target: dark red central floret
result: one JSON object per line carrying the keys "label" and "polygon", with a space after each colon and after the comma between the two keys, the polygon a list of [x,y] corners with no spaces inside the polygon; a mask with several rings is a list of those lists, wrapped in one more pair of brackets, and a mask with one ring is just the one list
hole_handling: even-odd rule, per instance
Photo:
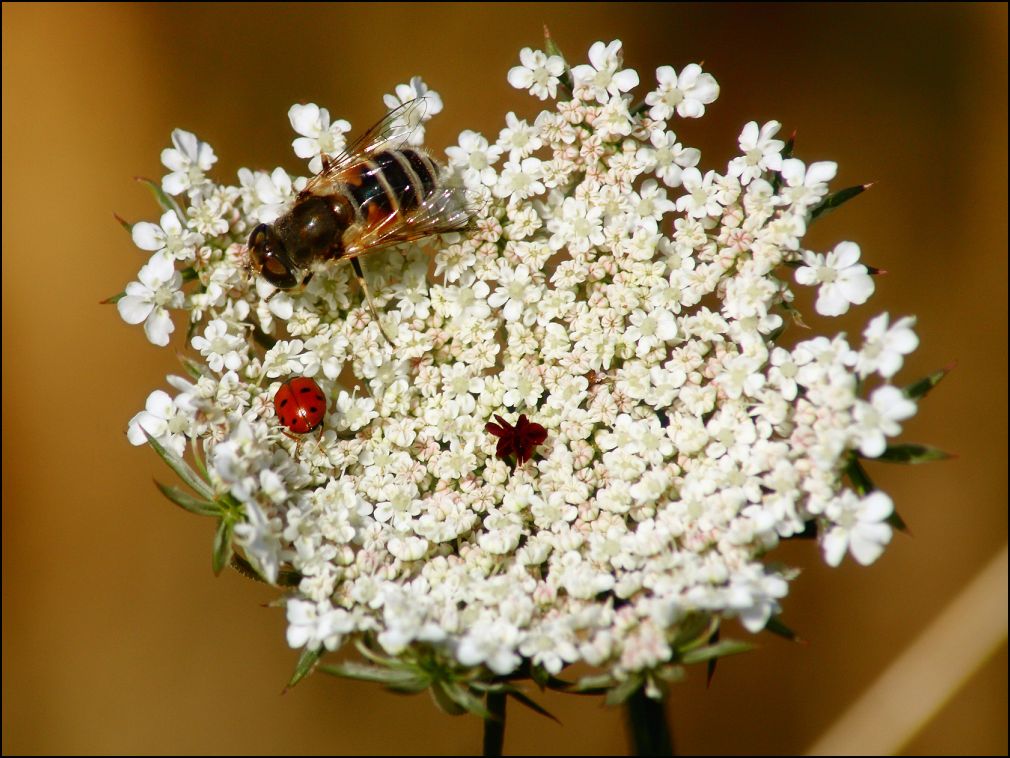
{"label": "dark red central floret", "polygon": [[517,463],[521,465],[532,457],[535,448],[546,440],[547,432],[543,426],[529,421],[525,415],[520,415],[518,421],[514,427],[499,415],[494,414],[498,424],[490,422],[486,424],[486,430],[498,439],[496,451],[496,456],[506,461],[511,454],[516,454]]}

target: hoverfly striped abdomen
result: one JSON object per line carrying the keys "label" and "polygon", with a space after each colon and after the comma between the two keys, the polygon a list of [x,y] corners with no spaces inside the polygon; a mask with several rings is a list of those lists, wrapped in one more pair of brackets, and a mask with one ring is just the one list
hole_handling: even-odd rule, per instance
{"label": "hoverfly striped abdomen", "polygon": [[366,221],[394,214],[402,215],[417,208],[436,187],[436,169],[428,158],[413,150],[387,150],[373,155],[370,160],[361,165],[357,178],[359,183],[348,183],[347,192],[356,207],[361,220]]}
{"label": "hoverfly striped abdomen", "polygon": [[418,176],[422,184],[422,192],[425,197],[434,191],[437,185],[437,170],[430,159],[414,150],[406,149],[399,152],[406,159],[416,175]]}

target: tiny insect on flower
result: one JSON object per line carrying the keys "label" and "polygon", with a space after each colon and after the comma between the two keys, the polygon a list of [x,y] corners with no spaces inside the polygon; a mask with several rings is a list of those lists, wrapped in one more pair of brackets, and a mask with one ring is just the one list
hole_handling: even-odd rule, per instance
{"label": "tiny insect on flower", "polygon": [[504,460],[514,453],[518,464],[521,465],[531,458],[535,448],[547,439],[547,431],[543,426],[529,421],[525,414],[521,415],[514,427],[505,420],[501,415],[494,414],[498,424],[490,422],[486,424],[486,430],[498,439],[496,451],[496,456]]}
{"label": "tiny insect on flower", "polygon": [[307,434],[320,427],[323,422],[327,407],[325,396],[317,383],[312,379],[305,377],[296,377],[283,384],[274,395],[274,407],[278,418],[284,427],[295,434]]}

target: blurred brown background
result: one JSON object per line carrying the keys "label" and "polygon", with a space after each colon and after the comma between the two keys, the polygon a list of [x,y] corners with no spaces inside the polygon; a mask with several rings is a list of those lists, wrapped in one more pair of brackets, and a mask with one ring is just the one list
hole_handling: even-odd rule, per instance
{"label": "blurred brown background", "polygon": [[[179,371],[173,349],[156,349],[99,300],[120,290],[146,260],[111,217],[156,220],[159,213],[133,175],[160,177],[159,154],[174,126],[195,131],[218,151],[217,177],[230,181],[239,166],[303,168],[291,152],[287,108],[295,101],[315,101],[361,129],[382,114],[381,95],[418,73],[443,96],[446,108],[429,129],[429,144],[441,149],[466,127],[496,135],[509,109],[532,116],[540,103],[509,87],[504,77],[523,46],[539,46],[544,22],[573,62],[581,62],[592,41],[619,38],[647,88],[657,66],[703,60],[723,88],[707,118],[677,128],[685,142],[702,147],[706,167],[724,167],[744,122],[775,118],[799,132],[798,157],[839,161],[839,187],[876,179],[876,188],[817,226],[808,243],[823,249],[844,238],[859,242],[867,261],[891,273],[878,281],[878,296],[836,325],[857,334],[873,313],[917,314],[922,345],[898,378],[909,380],[956,360],[958,368],[906,426],[905,440],[928,442],[960,454],[957,460],[911,469],[874,465],[872,472],[897,503],[915,537],[900,535],[876,566],[827,569],[811,543],[786,545],[777,556],[804,570],[785,602],[785,620],[810,643],[802,647],[762,634],[760,651],[724,662],[708,691],[700,668],[674,692],[669,706],[680,751],[691,753],[793,753],[807,749],[1001,548],[1007,536],[1007,6],[609,5],[7,5],[3,6],[3,753],[466,753],[479,749],[480,723],[441,715],[425,696],[403,699],[370,686],[316,677],[281,696],[296,655],[285,646],[283,613],[262,607],[275,593],[229,572],[217,580],[210,573],[211,523],[182,513],[158,495],[150,479],[172,480],[154,454],[127,444],[124,426],[168,373]],[[1007,752],[1007,657],[1005,641],[905,749],[909,753]],[[512,753],[624,752],[621,716],[593,698],[543,696],[563,728],[513,706],[505,746]]]}

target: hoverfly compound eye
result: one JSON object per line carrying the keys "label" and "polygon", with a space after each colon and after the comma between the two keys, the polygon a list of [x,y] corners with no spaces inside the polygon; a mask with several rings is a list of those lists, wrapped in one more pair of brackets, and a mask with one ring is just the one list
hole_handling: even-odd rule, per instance
{"label": "hoverfly compound eye", "polygon": [[284,264],[273,255],[267,255],[264,265],[264,269],[269,278],[272,277],[282,277],[287,275],[288,271]]}
{"label": "hoverfly compound eye", "polygon": [[249,254],[253,267],[272,285],[281,289],[289,289],[295,287],[298,281],[289,262],[284,246],[271,227],[266,224],[260,224],[255,228],[250,236],[249,245]]}

